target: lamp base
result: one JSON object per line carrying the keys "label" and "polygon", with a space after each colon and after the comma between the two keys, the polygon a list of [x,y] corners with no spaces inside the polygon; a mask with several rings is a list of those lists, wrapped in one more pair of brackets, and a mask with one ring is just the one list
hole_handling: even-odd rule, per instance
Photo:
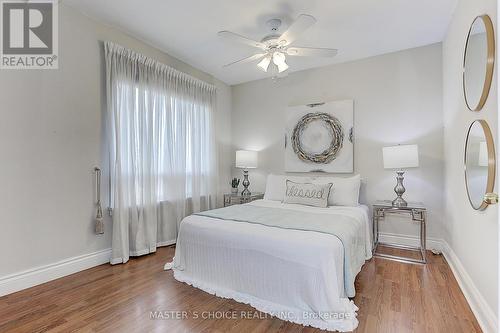
{"label": "lamp base", "polygon": [[404,171],[397,171],[397,175],[396,180],[397,178],[397,184],[394,189],[395,193],[397,194],[397,198],[392,201],[392,206],[395,207],[407,207],[407,203],[402,197],[405,191],[405,188],[403,184],[404,178]]}
{"label": "lamp base", "polygon": [[395,207],[407,207],[408,205],[408,204],[402,197],[398,197],[392,201],[392,206]]}
{"label": "lamp base", "polygon": [[244,170],[243,172],[244,176],[244,181],[243,179],[242,185],[244,186],[244,190],[241,193],[241,195],[251,195],[251,193],[249,189],[248,188],[250,184],[248,176],[248,170]]}

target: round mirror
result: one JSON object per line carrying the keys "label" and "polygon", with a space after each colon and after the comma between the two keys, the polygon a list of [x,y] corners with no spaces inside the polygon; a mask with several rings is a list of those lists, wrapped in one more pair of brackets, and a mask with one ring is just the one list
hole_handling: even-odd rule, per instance
{"label": "round mirror", "polygon": [[495,151],[492,134],[486,121],[482,120],[476,120],[470,126],[467,136],[464,161],[465,165],[465,179],[469,200],[473,208],[477,210],[484,210],[488,205],[484,199],[486,194],[493,192],[494,188],[496,163],[495,158]]}
{"label": "round mirror", "polygon": [[466,44],[464,56],[463,79],[463,85],[465,100],[468,108],[472,111],[480,111],[484,105],[487,99],[492,81],[495,53],[494,31],[492,21],[488,15],[483,15],[476,18],[470,28]]}

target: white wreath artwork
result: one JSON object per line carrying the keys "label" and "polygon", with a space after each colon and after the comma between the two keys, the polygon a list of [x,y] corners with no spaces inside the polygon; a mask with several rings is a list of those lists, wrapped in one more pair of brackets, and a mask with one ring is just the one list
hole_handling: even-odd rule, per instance
{"label": "white wreath artwork", "polygon": [[313,104],[289,108],[287,125],[285,153],[285,170],[289,172],[324,172],[347,173],[353,172],[353,100],[347,100],[325,103]]}

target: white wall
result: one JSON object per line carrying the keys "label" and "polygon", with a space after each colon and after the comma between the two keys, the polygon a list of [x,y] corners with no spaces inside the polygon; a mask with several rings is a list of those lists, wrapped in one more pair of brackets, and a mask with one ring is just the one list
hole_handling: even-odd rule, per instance
{"label": "white wall", "polygon": [[219,174],[219,193],[221,194],[218,198],[218,204],[221,208],[223,205],[223,193],[228,193],[231,188],[230,184],[233,161],[231,158],[232,154],[232,132],[231,127],[232,93],[232,88],[218,80],[216,81],[217,91],[217,108],[218,112],[216,118],[216,129],[219,149],[218,150]]}
{"label": "white wall", "polygon": [[[222,156],[227,149],[230,133],[230,87],[206,74],[113,28],[94,21],[63,4],[59,10],[59,70],[2,70],[0,74],[0,94],[2,118],[0,125],[0,152],[2,159],[0,166],[0,209],[1,213],[0,252],[0,283],[2,276],[111,247],[111,222],[106,218],[106,232],[102,237],[93,234],[94,203],[93,166],[106,167],[106,154],[104,150],[102,123],[105,107],[104,73],[102,41],[109,40],[131,48],[189,74],[216,85],[219,90],[218,101],[217,130]],[[231,171],[231,164],[223,159],[219,165],[226,180]]]}
{"label": "white wall", "polygon": [[492,206],[482,213],[473,210],[468,201],[464,179],[463,162],[464,146],[468,128],[472,121],[479,118],[487,120],[492,129],[497,147],[499,146],[497,129],[498,115],[498,102],[496,70],[489,97],[482,111],[478,113],[468,111],[464,100],[462,88],[462,69],[463,55],[467,34],[470,26],[477,15],[487,13],[492,19],[496,27],[497,9],[496,0],[459,0],[443,46],[443,85],[444,109],[445,193],[445,239],[463,266],[465,273],[469,275],[472,283],[470,294],[476,298],[472,307],[478,309],[479,313],[478,319],[486,321],[490,331],[498,331],[492,327],[496,326],[498,303],[498,206]]}
{"label": "white wall", "polygon": [[[355,172],[361,174],[366,183],[362,200],[369,203],[379,199],[394,199],[395,172],[383,169],[382,156],[382,146],[415,142],[420,147],[420,168],[408,170],[405,180],[407,191],[405,199],[424,202],[429,207],[428,232],[429,237],[440,237],[443,212],[442,192],[443,188],[443,157],[442,83],[441,44],[427,46],[352,62],[293,73],[286,78],[277,82],[267,79],[233,86],[233,111],[232,120],[234,149],[259,150],[259,168],[249,172],[253,190],[263,191],[265,187],[265,178],[268,173],[284,173],[284,121],[288,105],[299,105],[314,102],[348,99],[354,99],[355,157]],[[381,227],[382,231],[390,233],[418,235],[418,224],[402,223],[398,218],[390,218]],[[241,176],[241,171],[233,169],[234,176]]]}

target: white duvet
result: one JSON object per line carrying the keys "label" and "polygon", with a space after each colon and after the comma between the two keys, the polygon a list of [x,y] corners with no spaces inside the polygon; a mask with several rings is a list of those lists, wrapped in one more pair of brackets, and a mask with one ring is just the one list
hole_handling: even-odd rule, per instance
{"label": "white duvet", "polygon": [[[252,305],[256,309],[288,321],[328,330],[349,331],[357,328],[356,305],[344,296],[343,246],[340,240],[334,235],[311,231],[285,229],[249,223],[223,220],[202,216],[192,215],[184,219],[181,224],[174,261],[166,265],[166,269],[172,268],[176,279],[194,286],[212,294]],[[365,239],[365,259],[371,258],[371,238],[367,206],[351,207],[336,206],[325,208],[320,208],[280,203],[276,201],[259,200],[247,204],[308,212],[313,220],[316,214],[332,214],[332,223],[335,223],[335,215],[342,214],[363,222],[366,227],[357,235]]]}

